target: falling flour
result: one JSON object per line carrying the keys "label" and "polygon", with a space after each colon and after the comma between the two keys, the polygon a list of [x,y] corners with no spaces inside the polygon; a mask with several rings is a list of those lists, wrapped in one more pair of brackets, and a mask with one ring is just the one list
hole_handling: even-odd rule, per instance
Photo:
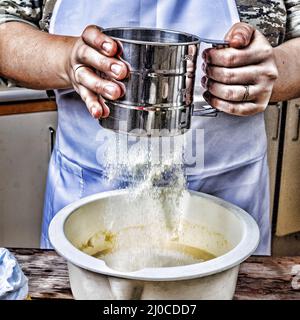
{"label": "falling flour", "polygon": [[[148,267],[168,267],[195,263],[213,258],[209,254],[199,249],[182,246],[178,241],[180,231],[179,227],[183,212],[183,195],[186,188],[186,181],[183,168],[183,140],[164,138],[154,140],[149,138],[131,144],[126,153],[122,141],[117,139],[115,145],[105,151],[105,169],[108,181],[112,182],[117,180],[125,182],[129,194],[126,205],[130,209],[123,210],[122,204],[113,199],[109,200],[109,208],[104,215],[106,231],[93,235],[81,249],[87,253],[104,260],[111,268],[122,271],[133,271]],[[162,139],[169,139],[167,142]]]}
{"label": "falling flour", "polygon": [[[167,137],[153,138],[139,138],[138,142],[132,144],[128,149],[124,157],[124,150],[121,143],[125,141],[117,141],[116,148],[108,150],[105,156],[107,177],[109,181],[121,180],[126,182],[127,189],[129,190],[129,196],[128,200],[134,205],[138,205],[141,209],[143,205],[143,198],[147,195],[151,200],[153,208],[148,213],[148,217],[150,221],[160,221],[169,226],[172,222],[176,223],[180,217],[182,209],[181,205],[183,193],[186,188],[186,179],[184,174],[183,155],[183,139]],[[176,225],[172,225],[173,231],[176,231]]]}

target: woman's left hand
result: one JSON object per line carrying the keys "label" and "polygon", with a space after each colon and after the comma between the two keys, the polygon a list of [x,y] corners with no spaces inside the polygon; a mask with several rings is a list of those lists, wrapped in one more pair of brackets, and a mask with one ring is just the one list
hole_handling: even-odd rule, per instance
{"label": "woman's left hand", "polygon": [[264,111],[268,104],[271,96],[274,83],[277,78],[278,74],[273,52],[273,49],[266,38],[257,30],[245,23],[236,23],[230,30],[225,38],[229,43],[229,48],[220,49],[212,48],[204,50],[203,55],[204,62],[202,66],[205,75],[201,81],[203,86],[206,90],[203,95],[205,100],[212,106],[219,110],[230,114],[243,116],[256,114]]}

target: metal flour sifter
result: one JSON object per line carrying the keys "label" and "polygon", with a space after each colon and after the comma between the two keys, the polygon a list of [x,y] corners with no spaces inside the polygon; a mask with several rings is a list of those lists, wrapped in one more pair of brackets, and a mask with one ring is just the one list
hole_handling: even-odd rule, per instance
{"label": "metal flour sifter", "polygon": [[227,42],[202,39],[194,35],[170,30],[143,28],[109,28],[102,31],[113,39],[119,44],[119,52],[116,56],[126,63],[130,71],[128,77],[121,82],[125,92],[124,96],[115,101],[105,100],[110,109],[110,114],[108,118],[99,120],[102,127],[119,132],[140,136],[172,136],[185,133],[190,127],[192,115],[207,116],[213,116],[217,114],[217,110],[209,106],[194,107],[193,102],[195,75],[200,42],[210,43],[217,48],[227,46]]}

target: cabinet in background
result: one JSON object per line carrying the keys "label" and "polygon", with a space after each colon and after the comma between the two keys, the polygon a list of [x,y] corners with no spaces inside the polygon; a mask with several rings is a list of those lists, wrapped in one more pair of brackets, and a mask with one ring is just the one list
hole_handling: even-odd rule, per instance
{"label": "cabinet in background", "polygon": [[273,225],[272,250],[272,255],[278,256],[287,255],[299,255],[300,251],[300,175],[300,138],[299,134],[300,124],[300,99],[292,100],[291,101],[279,104],[276,106],[269,106],[265,114],[266,124],[268,139],[268,153],[270,172],[271,209]]}
{"label": "cabinet in background", "polygon": [[13,247],[39,247],[43,205],[44,192],[48,166],[54,136],[52,128],[55,129],[57,124],[57,115],[55,103],[47,101],[38,101],[40,102],[23,103],[4,105],[0,105],[0,220],[0,246]]}
{"label": "cabinet in background", "polygon": [[282,152],[282,161],[280,181],[280,187],[277,218],[276,233],[277,236],[282,236],[300,231],[300,131],[299,133],[300,125],[300,99],[288,101],[286,113],[285,130],[283,140],[284,142]]}

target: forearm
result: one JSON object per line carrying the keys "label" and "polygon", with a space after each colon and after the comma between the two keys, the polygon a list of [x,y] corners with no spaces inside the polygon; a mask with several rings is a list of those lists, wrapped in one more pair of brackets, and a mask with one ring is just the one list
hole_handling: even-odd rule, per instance
{"label": "forearm", "polygon": [[13,80],[19,84],[26,87],[36,89],[49,89],[68,88],[72,86],[66,71],[67,67],[68,59],[74,44],[77,38],[64,36],[51,35],[41,31],[29,25],[17,22],[10,22],[0,25],[0,75]]}
{"label": "forearm", "polygon": [[295,98],[300,97],[300,38],[296,38],[291,40],[290,40],[275,48],[274,49],[274,53],[279,76],[274,85],[271,100],[271,102],[286,101]]}

